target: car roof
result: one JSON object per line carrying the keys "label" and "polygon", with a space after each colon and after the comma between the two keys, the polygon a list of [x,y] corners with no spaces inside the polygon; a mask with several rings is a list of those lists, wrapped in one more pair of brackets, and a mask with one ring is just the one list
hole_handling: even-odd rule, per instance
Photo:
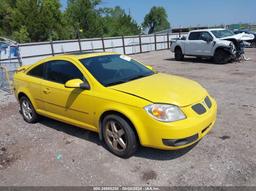
{"label": "car roof", "polygon": [[57,55],[50,58],[59,59],[64,57],[67,58],[74,58],[79,60],[81,59],[95,57],[109,55],[115,55],[120,53],[112,52],[71,52],[73,53],[69,53],[58,55]]}
{"label": "car roof", "polygon": [[197,32],[210,31],[224,30],[228,30],[224,28],[210,28],[208,29],[200,29],[189,31],[192,32]]}

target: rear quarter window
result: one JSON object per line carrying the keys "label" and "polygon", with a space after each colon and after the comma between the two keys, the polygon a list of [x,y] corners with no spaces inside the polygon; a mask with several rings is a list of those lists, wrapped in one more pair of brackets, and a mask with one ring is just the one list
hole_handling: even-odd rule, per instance
{"label": "rear quarter window", "polygon": [[43,78],[43,76],[44,64],[41,64],[37,66],[30,70],[27,74],[34,77]]}

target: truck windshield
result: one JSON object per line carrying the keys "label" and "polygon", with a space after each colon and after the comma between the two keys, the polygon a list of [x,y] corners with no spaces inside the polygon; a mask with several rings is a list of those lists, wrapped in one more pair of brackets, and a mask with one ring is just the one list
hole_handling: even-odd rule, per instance
{"label": "truck windshield", "polygon": [[228,30],[213,30],[211,31],[216,38],[222,38],[234,35],[234,33],[232,31]]}

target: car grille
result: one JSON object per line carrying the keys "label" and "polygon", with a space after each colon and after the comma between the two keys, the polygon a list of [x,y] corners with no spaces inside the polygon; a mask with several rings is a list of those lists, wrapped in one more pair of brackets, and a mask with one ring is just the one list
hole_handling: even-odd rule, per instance
{"label": "car grille", "polygon": [[206,104],[209,109],[211,108],[212,104],[208,96],[204,99],[204,100]]}
{"label": "car grille", "polygon": [[212,106],[212,105],[211,101],[208,96],[204,99],[204,103],[206,104],[200,103],[196,104],[192,106],[192,108],[197,114],[201,115],[205,113],[207,111],[206,106],[210,109]]}

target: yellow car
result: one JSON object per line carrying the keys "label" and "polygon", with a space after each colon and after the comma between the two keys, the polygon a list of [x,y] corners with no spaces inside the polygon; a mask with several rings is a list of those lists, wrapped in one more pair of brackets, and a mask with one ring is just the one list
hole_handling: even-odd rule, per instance
{"label": "yellow car", "polygon": [[89,53],[85,54],[61,55],[51,57],[38,62],[32,65],[22,67],[17,70],[14,79],[14,88],[16,97],[20,103],[21,112],[25,121],[32,123],[37,122],[39,114],[54,119],[96,132],[99,134],[100,139],[104,141],[110,151],[120,157],[127,158],[134,154],[139,144],[143,146],[167,150],[173,150],[186,147],[198,141],[209,132],[215,122],[216,118],[217,105],[215,100],[209,95],[205,89],[196,82],[176,76],[156,72],[149,66],[144,65],[125,55],[121,55],[116,53]]}

